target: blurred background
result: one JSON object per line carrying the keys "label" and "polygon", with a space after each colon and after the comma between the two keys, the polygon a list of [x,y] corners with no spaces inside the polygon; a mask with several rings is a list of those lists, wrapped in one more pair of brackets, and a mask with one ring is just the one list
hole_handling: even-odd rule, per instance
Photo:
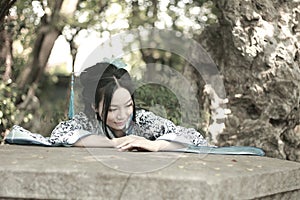
{"label": "blurred background", "polygon": [[[216,109],[213,104],[217,99],[212,90],[208,90],[205,82],[195,68],[183,58],[170,52],[156,49],[141,49],[125,55],[123,59],[128,65],[130,72],[136,81],[148,81],[153,76],[161,76],[160,79],[171,85],[181,84],[172,81],[172,70],[178,72],[187,79],[195,90],[195,96],[183,95],[179,97],[169,89],[157,84],[142,85],[136,92],[138,106],[151,110],[177,124],[192,127],[202,132],[211,141],[220,146],[239,145],[257,146],[264,149],[268,156],[291,160],[300,161],[300,116],[299,112],[300,92],[300,70],[299,66],[300,54],[300,4],[299,0],[281,1],[205,0],[169,0],[161,1],[135,0],[117,1],[95,0],[25,0],[21,1],[11,0],[1,0],[0,5],[0,132],[8,131],[15,123],[45,136],[50,135],[52,129],[62,120],[67,120],[72,69],[79,72],[86,57],[100,44],[106,41],[112,36],[132,29],[153,28],[161,30],[172,30],[201,44],[217,66],[222,78],[226,93],[227,106],[219,105],[226,117],[217,118]],[[183,115],[177,98],[185,102],[195,101],[200,108]],[[217,131],[209,125],[221,119],[222,131]],[[171,70],[162,66],[170,66]]]}

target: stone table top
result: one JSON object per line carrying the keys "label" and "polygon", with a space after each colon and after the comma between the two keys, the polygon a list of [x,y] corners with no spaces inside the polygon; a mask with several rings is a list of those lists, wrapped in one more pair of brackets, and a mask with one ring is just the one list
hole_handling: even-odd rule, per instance
{"label": "stone table top", "polygon": [[165,152],[120,152],[116,149],[110,148],[86,148],[64,147],[48,147],[13,145],[2,145],[0,149],[1,164],[0,169],[0,198],[69,199],[190,199],[242,199],[265,198],[274,196],[281,197],[288,193],[288,198],[296,198],[300,193],[300,163],[266,157],[254,156],[220,155]]}

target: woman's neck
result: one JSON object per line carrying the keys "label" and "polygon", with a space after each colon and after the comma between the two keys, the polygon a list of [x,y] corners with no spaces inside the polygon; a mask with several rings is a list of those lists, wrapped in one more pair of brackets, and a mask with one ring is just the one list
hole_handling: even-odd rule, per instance
{"label": "woman's neck", "polygon": [[125,136],[125,133],[121,130],[113,130],[113,132],[116,138],[117,136],[117,138]]}

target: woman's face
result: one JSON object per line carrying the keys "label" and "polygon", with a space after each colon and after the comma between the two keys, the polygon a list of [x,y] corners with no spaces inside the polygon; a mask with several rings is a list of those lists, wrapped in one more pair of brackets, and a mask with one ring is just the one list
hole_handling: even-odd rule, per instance
{"label": "woman's face", "polygon": [[[106,124],[113,130],[118,130],[116,131],[123,130],[125,127],[127,122],[131,116],[133,112],[133,102],[131,96],[131,95],[127,89],[120,87],[114,92],[108,112]],[[103,99],[99,104],[99,109],[98,111],[101,115],[103,108]]]}

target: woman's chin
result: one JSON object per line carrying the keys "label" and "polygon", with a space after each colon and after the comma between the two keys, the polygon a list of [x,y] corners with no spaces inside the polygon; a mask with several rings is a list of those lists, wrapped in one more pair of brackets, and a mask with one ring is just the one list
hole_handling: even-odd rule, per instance
{"label": "woman's chin", "polygon": [[116,126],[112,127],[113,130],[118,131],[122,131],[125,127],[125,125],[121,125],[123,126]]}

